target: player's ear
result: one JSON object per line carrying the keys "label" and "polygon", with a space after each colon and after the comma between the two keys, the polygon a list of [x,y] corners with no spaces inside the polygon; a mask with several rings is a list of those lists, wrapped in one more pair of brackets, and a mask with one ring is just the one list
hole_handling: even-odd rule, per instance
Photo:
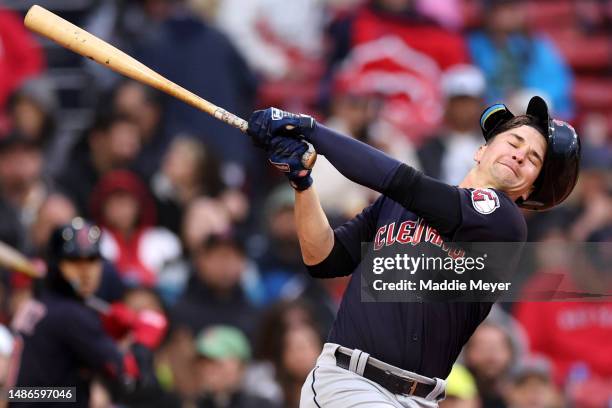
{"label": "player's ear", "polygon": [[475,153],[473,158],[476,163],[480,163],[482,157],[487,147],[487,145],[481,145]]}

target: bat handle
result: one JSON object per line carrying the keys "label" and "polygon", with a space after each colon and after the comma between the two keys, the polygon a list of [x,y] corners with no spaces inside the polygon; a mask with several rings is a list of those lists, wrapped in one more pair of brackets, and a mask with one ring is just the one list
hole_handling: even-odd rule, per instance
{"label": "bat handle", "polygon": [[317,158],[317,154],[315,150],[313,145],[309,143],[307,143],[309,147],[308,151],[306,151],[302,156],[302,160],[301,158],[302,163],[306,169],[311,169],[313,168]]}
{"label": "bat handle", "polygon": [[237,128],[245,134],[248,128],[248,123],[247,121],[220,107],[216,107],[216,108],[212,114],[215,118]]}
{"label": "bat handle", "polygon": [[[216,107],[212,115],[217,119],[237,128],[246,134],[248,127],[248,122],[245,120],[220,107]],[[313,146],[308,142],[309,147],[308,151],[303,154],[302,159],[302,163],[306,169],[312,169],[316,161],[317,154]]]}
{"label": "bat handle", "polygon": [[89,296],[85,301],[86,305],[100,313],[105,315],[109,313],[110,311],[110,304],[103,300],[95,296]]}

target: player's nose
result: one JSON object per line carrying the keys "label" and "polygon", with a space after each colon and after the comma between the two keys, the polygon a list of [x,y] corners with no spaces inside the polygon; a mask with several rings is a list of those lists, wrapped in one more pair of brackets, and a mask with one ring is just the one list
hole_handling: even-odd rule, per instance
{"label": "player's nose", "polygon": [[514,151],[512,155],[512,159],[516,161],[519,165],[523,163],[527,155],[527,153],[524,149],[520,148]]}
{"label": "player's nose", "polygon": [[512,155],[512,159],[516,161],[518,164],[522,164],[524,159],[519,155],[515,154],[516,155]]}

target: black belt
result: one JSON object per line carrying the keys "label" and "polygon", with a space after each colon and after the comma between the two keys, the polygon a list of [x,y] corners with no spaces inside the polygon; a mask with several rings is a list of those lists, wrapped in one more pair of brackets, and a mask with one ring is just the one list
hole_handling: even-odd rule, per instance
{"label": "black belt", "polygon": [[[432,392],[436,386],[435,384],[430,385],[396,375],[374,366],[367,362],[362,376],[380,385],[385,388],[393,394],[410,395],[426,398]],[[348,370],[350,364],[351,356],[343,353],[338,349],[335,353],[336,365],[344,369]]]}

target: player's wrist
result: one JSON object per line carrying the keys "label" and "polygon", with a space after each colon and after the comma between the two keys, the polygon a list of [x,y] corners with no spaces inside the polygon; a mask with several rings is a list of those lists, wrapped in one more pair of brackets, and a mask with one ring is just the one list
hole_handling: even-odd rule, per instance
{"label": "player's wrist", "polygon": [[290,176],[289,180],[290,184],[295,191],[301,192],[306,190],[312,186],[313,182],[313,180],[309,172],[308,171],[308,175],[303,177],[291,178]]}

